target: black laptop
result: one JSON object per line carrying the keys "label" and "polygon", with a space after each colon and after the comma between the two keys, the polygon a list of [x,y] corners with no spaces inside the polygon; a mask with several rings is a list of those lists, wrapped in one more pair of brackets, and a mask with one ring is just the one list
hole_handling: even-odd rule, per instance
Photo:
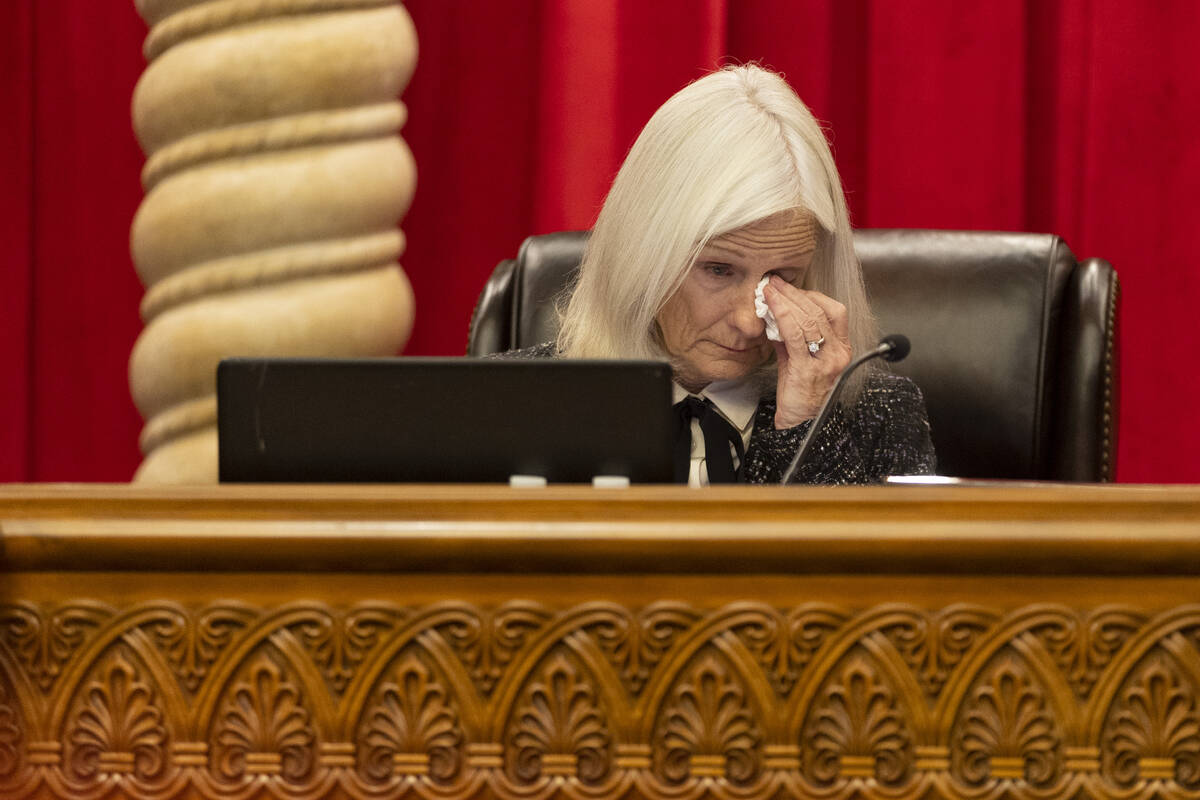
{"label": "black laptop", "polygon": [[218,367],[219,474],[221,482],[508,482],[514,475],[543,477],[549,482],[589,483],[597,476],[623,476],[636,483],[672,482],[671,372],[665,362],[550,359],[397,358],[365,359],[226,359]]}

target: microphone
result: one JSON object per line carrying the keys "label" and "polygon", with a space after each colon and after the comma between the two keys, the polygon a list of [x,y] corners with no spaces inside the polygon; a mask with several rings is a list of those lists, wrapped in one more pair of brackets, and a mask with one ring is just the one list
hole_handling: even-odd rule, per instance
{"label": "microphone", "polygon": [[892,362],[897,362],[903,360],[909,353],[911,349],[911,344],[909,339],[905,336],[901,334],[891,334],[882,339],[876,351],[885,361]]}
{"label": "microphone", "polygon": [[854,360],[842,371],[812,424],[800,447],[785,472],[779,484],[784,485],[789,483],[802,463],[819,429],[823,427],[836,405],[837,400],[849,376],[863,364],[875,358],[881,358],[890,362],[897,362],[903,359],[909,354],[911,347],[909,339],[901,334],[892,334],[884,337],[876,348]]}

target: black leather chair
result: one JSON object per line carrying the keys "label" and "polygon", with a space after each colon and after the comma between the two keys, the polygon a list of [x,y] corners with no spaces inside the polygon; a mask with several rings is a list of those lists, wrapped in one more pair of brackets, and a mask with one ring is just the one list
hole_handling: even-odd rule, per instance
{"label": "black leather chair", "polygon": [[[1078,261],[1060,237],[1040,234],[881,229],[856,231],[855,246],[864,268],[868,292],[883,333],[905,333],[912,342],[911,356],[891,368],[914,379],[925,394],[941,474],[972,478],[1101,481],[1113,480],[1116,437],[1114,338],[1119,287],[1115,271],[1106,261],[1095,258]],[[482,355],[554,340],[558,327],[554,303],[577,269],[588,233],[565,232],[527,238],[516,259],[500,262],[481,293],[469,330],[468,355]]]}

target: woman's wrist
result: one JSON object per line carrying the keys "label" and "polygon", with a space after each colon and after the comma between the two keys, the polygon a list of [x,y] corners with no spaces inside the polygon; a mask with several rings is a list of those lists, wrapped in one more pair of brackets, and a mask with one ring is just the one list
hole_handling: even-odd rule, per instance
{"label": "woman's wrist", "polygon": [[775,430],[787,430],[798,426],[815,418],[816,412],[806,414],[788,414],[781,411],[777,410],[774,421]]}

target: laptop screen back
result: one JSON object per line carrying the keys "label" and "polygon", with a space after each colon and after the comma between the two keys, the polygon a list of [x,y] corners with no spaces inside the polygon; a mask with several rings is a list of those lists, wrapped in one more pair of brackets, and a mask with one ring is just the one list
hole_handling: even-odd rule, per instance
{"label": "laptop screen back", "polygon": [[507,482],[511,475],[538,475],[552,482],[590,482],[595,475],[620,475],[641,483],[672,481],[671,373],[668,364],[653,361],[527,360],[404,357],[372,359],[226,359],[218,367],[219,472],[221,482]]}

